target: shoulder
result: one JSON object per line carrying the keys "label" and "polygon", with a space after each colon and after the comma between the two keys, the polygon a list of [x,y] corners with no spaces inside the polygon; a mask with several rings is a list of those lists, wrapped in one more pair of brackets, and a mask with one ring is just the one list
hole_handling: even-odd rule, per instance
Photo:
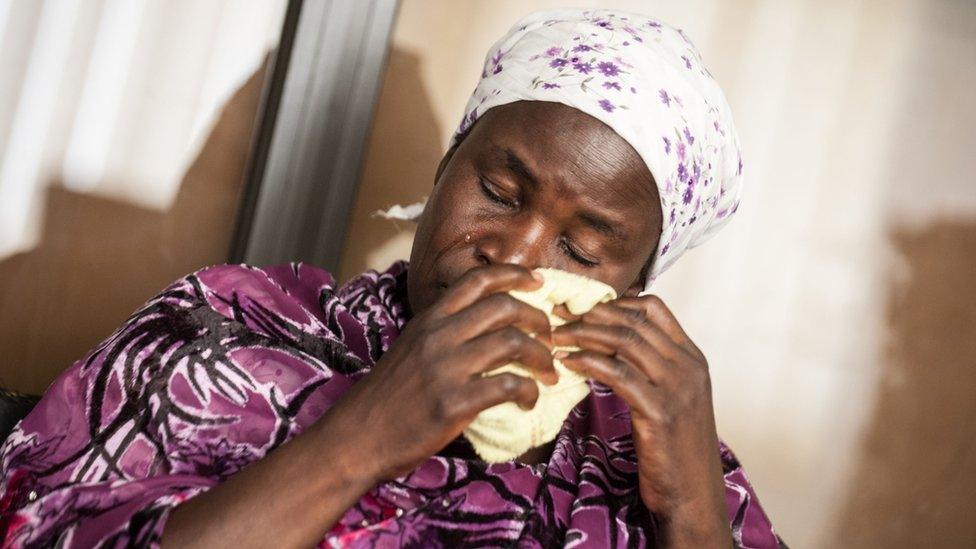
{"label": "shoulder", "polygon": [[202,305],[207,306],[228,318],[240,320],[245,316],[262,315],[275,315],[303,325],[322,320],[320,314],[323,295],[332,295],[336,285],[335,278],[324,269],[301,263],[288,263],[279,265],[264,267],[242,264],[225,264],[206,267],[187,275],[174,283],[169,289],[183,287]]}

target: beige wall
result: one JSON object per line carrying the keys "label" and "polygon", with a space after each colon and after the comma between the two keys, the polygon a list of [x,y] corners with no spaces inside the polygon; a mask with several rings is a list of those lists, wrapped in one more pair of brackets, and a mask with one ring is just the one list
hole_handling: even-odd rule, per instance
{"label": "beige wall", "polygon": [[200,267],[225,261],[236,214],[239,190],[249,147],[250,134],[260,95],[263,73],[261,66],[224,106],[199,153],[182,178],[173,205],[162,212],[117,200],[71,191],[53,181],[44,194],[44,214],[38,242],[31,250],[0,259],[0,386],[38,393],[58,374],[119,327],[133,311],[175,279]]}
{"label": "beige wall", "polygon": [[[976,131],[976,64],[976,4],[968,0],[698,0],[681,2],[591,1],[572,4],[620,7],[655,15],[687,30],[733,103],[746,155],[748,189],[738,217],[724,232],[663,276],[657,289],[710,357],[721,434],[737,450],[780,532],[795,547],[976,546],[976,525],[970,513],[976,492],[976,398],[976,287],[971,282],[976,271]],[[437,163],[479,73],[484,52],[520,15],[564,2],[407,0],[403,2],[340,275],[344,279],[366,268],[384,268],[394,259],[409,255],[410,226],[370,218],[371,211],[426,195]]]}

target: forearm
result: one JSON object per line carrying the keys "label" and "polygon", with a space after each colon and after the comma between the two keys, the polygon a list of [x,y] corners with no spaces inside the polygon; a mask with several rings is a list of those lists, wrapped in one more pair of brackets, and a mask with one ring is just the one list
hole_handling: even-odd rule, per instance
{"label": "forearm", "polygon": [[714,464],[708,481],[702,484],[700,494],[677,506],[668,512],[657,515],[657,545],[661,547],[674,548],[727,548],[732,546],[731,528],[728,521],[724,496],[724,483],[720,464]]}
{"label": "forearm", "polygon": [[658,521],[658,526],[656,546],[676,549],[681,548],[718,548],[725,549],[733,546],[729,524],[724,519],[718,520],[708,516],[696,515],[698,516],[681,516],[669,517]]}
{"label": "forearm", "polygon": [[376,473],[368,469],[371,460],[357,456],[356,431],[343,423],[336,413],[327,413],[313,426],[271,454],[206,492],[186,502],[174,510],[164,529],[162,543],[163,547],[307,547],[315,545],[354,503],[376,483]]}

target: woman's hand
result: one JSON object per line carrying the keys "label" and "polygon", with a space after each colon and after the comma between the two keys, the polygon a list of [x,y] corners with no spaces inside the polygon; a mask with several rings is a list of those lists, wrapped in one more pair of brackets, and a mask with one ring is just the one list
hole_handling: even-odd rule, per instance
{"label": "woman's hand", "polygon": [[449,443],[480,411],[503,401],[514,401],[529,407],[538,396],[536,381],[510,374],[482,378],[481,373],[515,360],[536,371],[541,379],[556,382],[549,346],[526,335],[522,330],[550,339],[550,324],[545,314],[503,293],[510,289],[534,290],[542,284],[530,271],[513,265],[474,269],[461,278],[434,306],[414,319],[368,375],[352,387],[317,422],[277,450],[204,493],[178,506],[167,522],[162,541],[165,546],[307,547],[319,542],[330,527],[376,483],[406,473]]}
{"label": "woman's hand", "polygon": [[627,297],[598,305],[577,320],[555,329],[552,337],[554,345],[575,345],[582,349],[561,359],[565,365],[608,386],[630,406],[634,441],[639,464],[639,487],[642,500],[659,521],[665,546],[728,547],[732,543],[725,507],[724,486],[712,403],[709,373],[705,357],[685,333],[663,302],[655,296]]}
{"label": "woman's hand", "polygon": [[509,373],[485,377],[481,374],[515,360],[535,372],[543,382],[556,383],[557,375],[552,364],[549,320],[544,313],[506,294],[510,289],[533,290],[541,286],[541,278],[524,268],[512,265],[498,265],[473,269],[460,278],[433,306],[411,320],[402,333],[369,374],[348,391],[327,414],[332,425],[344,423],[350,426],[364,463],[376,464],[371,473],[377,482],[397,477],[412,470],[459,435],[480,411],[509,400],[530,408],[539,395],[535,380]]}

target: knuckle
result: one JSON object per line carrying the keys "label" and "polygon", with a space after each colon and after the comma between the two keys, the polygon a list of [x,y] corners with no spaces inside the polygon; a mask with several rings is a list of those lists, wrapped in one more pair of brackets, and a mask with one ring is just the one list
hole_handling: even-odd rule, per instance
{"label": "knuckle", "polygon": [[484,267],[480,267],[469,271],[470,283],[473,286],[477,289],[482,290],[489,286],[492,277],[490,272]]}
{"label": "knuckle", "polygon": [[624,346],[632,346],[641,342],[642,338],[634,329],[623,327],[618,330],[618,336]]}
{"label": "knuckle", "polygon": [[646,297],[646,303],[647,307],[652,309],[666,307],[662,299],[656,294],[653,294]]}
{"label": "knuckle", "polygon": [[433,343],[433,339],[435,339],[428,334],[422,333],[418,334],[417,349],[421,357],[428,358],[432,356],[432,352],[435,346]]}
{"label": "knuckle", "polygon": [[711,379],[709,373],[706,369],[695,367],[693,371],[692,377],[696,388],[700,391],[710,391],[711,387]]}
{"label": "knuckle", "polygon": [[647,325],[649,321],[645,313],[641,310],[631,309],[627,309],[626,314],[631,322],[636,325],[640,326]]}
{"label": "knuckle", "polygon": [[453,399],[445,395],[441,395],[434,400],[434,404],[431,413],[432,419],[436,422],[441,423],[450,421],[456,411],[456,405]]}
{"label": "knuckle", "polygon": [[659,426],[665,426],[669,424],[668,415],[659,405],[650,405],[647,409],[643,411],[648,420]]}
{"label": "knuckle", "polygon": [[508,396],[512,396],[518,393],[522,385],[522,380],[519,376],[509,373],[505,373],[500,381],[501,389],[504,395]]}
{"label": "knuckle", "polygon": [[513,349],[520,346],[522,344],[526,337],[521,331],[516,328],[511,326],[508,326],[500,330],[500,336],[504,345],[509,349]]}
{"label": "knuckle", "polygon": [[670,406],[668,407],[663,407],[660,411],[660,419],[659,421],[661,425],[670,430],[672,429],[677,422],[677,415]]}
{"label": "knuckle", "polygon": [[628,381],[631,376],[631,371],[627,364],[622,361],[617,360],[613,362],[613,374],[618,380],[623,381]]}
{"label": "knuckle", "polygon": [[549,326],[550,322],[549,317],[543,311],[534,308],[525,304],[521,304],[528,308],[529,312],[530,319],[536,323],[545,326]]}
{"label": "knuckle", "polygon": [[492,305],[503,317],[511,317],[517,315],[521,303],[507,293],[496,293],[491,296]]}

